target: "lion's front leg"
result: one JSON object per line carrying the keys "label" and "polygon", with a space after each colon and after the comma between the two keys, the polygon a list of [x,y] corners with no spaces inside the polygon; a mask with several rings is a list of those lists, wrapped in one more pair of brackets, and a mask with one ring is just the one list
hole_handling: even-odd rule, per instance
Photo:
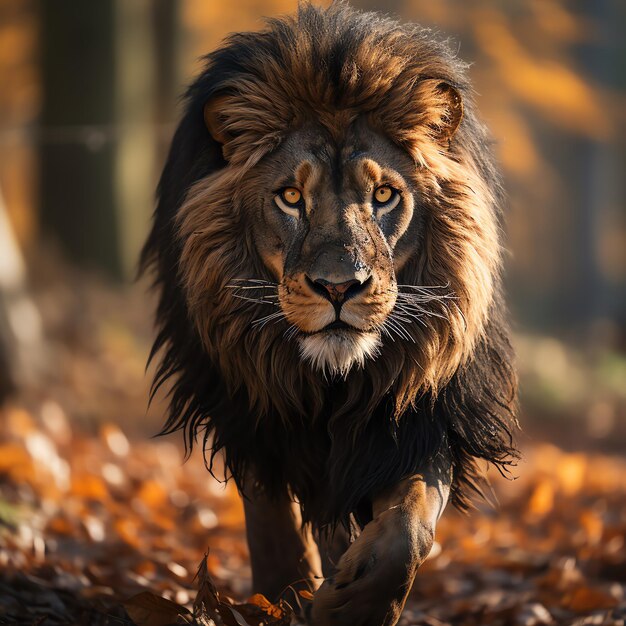
{"label": "lion's front leg", "polygon": [[291,586],[295,589],[311,589],[318,584],[321,577],[321,568],[319,552],[309,529],[302,526],[299,506],[288,497],[287,493],[278,501],[267,498],[262,492],[253,490],[244,497],[244,507],[246,522],[246,531],[252,569],[253,587],[254,593],[261,593],[272,601],[276,601],[281,593]]}
{"label": "lion's front leg", "polygon": [[327,578],[315,595],[310,622],[315,626],[393,626],[399,619],[418,567],[429,554],[433,542],[435,525],[447,501],[450,484],[450,471],[433,471],[406,478],[394,488],[374,499],[373,506],[373,519],[340,559],[334,576]]}

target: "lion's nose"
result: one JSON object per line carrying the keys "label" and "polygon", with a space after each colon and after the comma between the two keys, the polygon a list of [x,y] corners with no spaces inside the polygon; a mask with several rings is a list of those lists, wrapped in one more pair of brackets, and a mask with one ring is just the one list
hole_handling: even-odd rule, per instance
{"label": "lion's nose", "polygon": [[331,302],[334,306],[341,305],[346,301],[354,297],[366,289],[368,283],[371,277],[362,282],[358,279],[354,279],[339,283],[334,283],[322,278],[317,278],[313,280],[306,275],[306,280],[310,287],[314,291]]}

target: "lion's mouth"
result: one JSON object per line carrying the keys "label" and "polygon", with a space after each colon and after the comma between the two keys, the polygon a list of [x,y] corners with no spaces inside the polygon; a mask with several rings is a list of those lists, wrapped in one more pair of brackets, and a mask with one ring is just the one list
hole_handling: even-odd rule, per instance
{"label": "lion's mouth", "polygon": [[325,331],[334,330],[349,330],[358,331],[358,329],[352,326],[341,320],[335,320],[335,321],[321,329],[321,332]]}
{"label": "lion's mouth", "polygon": [[329,331],[345,331],[362,332],[361,330],[341,320],[336,320],[329,324],[318,330],[311,332],[303,333],[310,336],[315,335]]}

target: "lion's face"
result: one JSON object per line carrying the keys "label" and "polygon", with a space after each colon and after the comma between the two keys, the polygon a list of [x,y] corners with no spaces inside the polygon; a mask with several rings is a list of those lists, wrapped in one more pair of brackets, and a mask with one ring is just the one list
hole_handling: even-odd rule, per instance
{"label": "lion's face", "polygon": [[279,304],[299,341],[301,356],[319,369],[345,375],[354,364],[363,365],[365,359],[376,354],[397,296],[396,274],[408,255],[407,234],[412,228],[414,213],[413,189],[408,174],[414,168],[408,155],[363,124],[357,124],[341,143],[336,142],[320,127],[312,125],[294,132],[280,148],[257,167],[253,184],[262,190],[257,201],[257,213],[250,216],[254,225],[254,239],[263,262],[278,282]]}
{"label": "lion's face", "polygon": [[[336,61],[315,61],[319,42],[310,40],[310,54],[293,55],[293,44],[246,58],[251,68],[232,67],[209,89],[200,90],[189,114],[200,159],[189,175],[194,181],[176,209],[177,263],[188,319],[192,321],[206,353],[234,390],[245,386],[253,402],[267,407],[281,404],[280,393],[287,393],[283,413],[300,404],[304,387],[321,403],[324,373],[346,376],[365,365],[364,377],[384,392],[394,385],[396,411],[402,412],[423,390],[440,388],[471,355],[485,328],[501,262],[491,167],[479,157],[484,135],[470,113],[466,119],[463,82],[444,64],[430,66],[430,51],[421,49],[422,41],[397,33],[383,46],[364,39],[336,75],[323,71]],[[196,127],[203,115],[207,134]],[[284,367],[296,357],[301,362]]]}

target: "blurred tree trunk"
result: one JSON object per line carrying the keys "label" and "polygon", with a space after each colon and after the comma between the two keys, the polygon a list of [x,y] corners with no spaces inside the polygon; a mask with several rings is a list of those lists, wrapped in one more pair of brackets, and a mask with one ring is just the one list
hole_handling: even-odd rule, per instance
{"label": "blurred tree trunk", "polygon": [[21,290],[23,279],[23,269],[17,246],[1,195],[0,196],[0,404],[14,391],[16,386],[15,376],[15,341],[11,318],[11,307],[10,302],[15,291]]}
{"label": "blurred tree trunk", "polygon": [[[569,271],[575,278],[576,287],[568,304],[576,313],[575,320],[586,325],[598,320],[612,320],[618,323],[623,322],[626,311],[624,304],[624,276],[616,266],[616,259],[604,249],[611,236],[610,227],[619,228],[620,216],[614,213],[624,211],[624,178],[619,166],[619,151],[624,147],[614,137],[621,137],[622,121],[606,109],[605,114],[609,122],[610,138],[584,139],[571,139],[571,154],[577,155],[578,170],[573,177],[579,185],[574,208],[578,211],[573,247],[573,264]],[[603,89],[618,92],[624,88],[623,54],[625,41],[618,31],[626,13],[624,5],[613,0],[597,0],[592,3],[576,0],[573,6],[595,28],[596,36],[576,46],[573,55],[584,74]]]}
{"label": "blurred tree trunk", "polygon": [[0,193],[0,403],[4,400],[24,382],[33,378],[38,370],[39,360],[42,356],[41,347],[41,326],[38,311],[29,296],[26,281],[26,275],[20,252]]}
{"label": "blurred tree trunk", "polygon": [[176,50],[179,4],[173,0],[92,0],[85,2],[70,0],[41,0],[41,63],[43,79],[43,106],[41,118],[40,171],[41,180],[40,207],[42,230],[58,242],[69,257],[80,264],[101,269],[116,277],[132,277],[151,214],[156,180],[156,152],[160,129],[155,122],[174,108],[173,90],[178,90]]}
{"label": "blurred tree trunk", "polygon": [[154,117],[156,93],[155,86],[155,76],[160,69],[155,62],[155,50],[158,46],[152,28],[152,0],[115,0],[115,27],[114,34],[116,69],[114,78],[115,112],[115,122],[119,130],[114,147],[115,220],[118,225],[118,261],[124,276],[130,277],[134,276],[138,259],[152,211],[155,180],[155,132]]}
{"label": "blurred tree trunk", "polygon": [[181,0],[154,0],[153,23],[157,72],[156,77],[155,119],[163,131],[159,135],[157,159],[160,164],[165,159],[173,131],[174,121],[177,117],[177,109],[184,86],[183,72],[182,68],[183,64],[181,49]]}
{"label": "blurred tree trunk", "polygon": [[41,116],[40,173],[40,207],[43,232],[58,241],[70,258],[82,264],[100,267],[119,275],[121,271],[118,225],[115,218],[113,181],[115,128],[114,124],[115,104],[114,3],[107,0],[80,2],[72,0],[42,0],[40,5],[41,15],[41,59],[43,90],[43,104]]}

